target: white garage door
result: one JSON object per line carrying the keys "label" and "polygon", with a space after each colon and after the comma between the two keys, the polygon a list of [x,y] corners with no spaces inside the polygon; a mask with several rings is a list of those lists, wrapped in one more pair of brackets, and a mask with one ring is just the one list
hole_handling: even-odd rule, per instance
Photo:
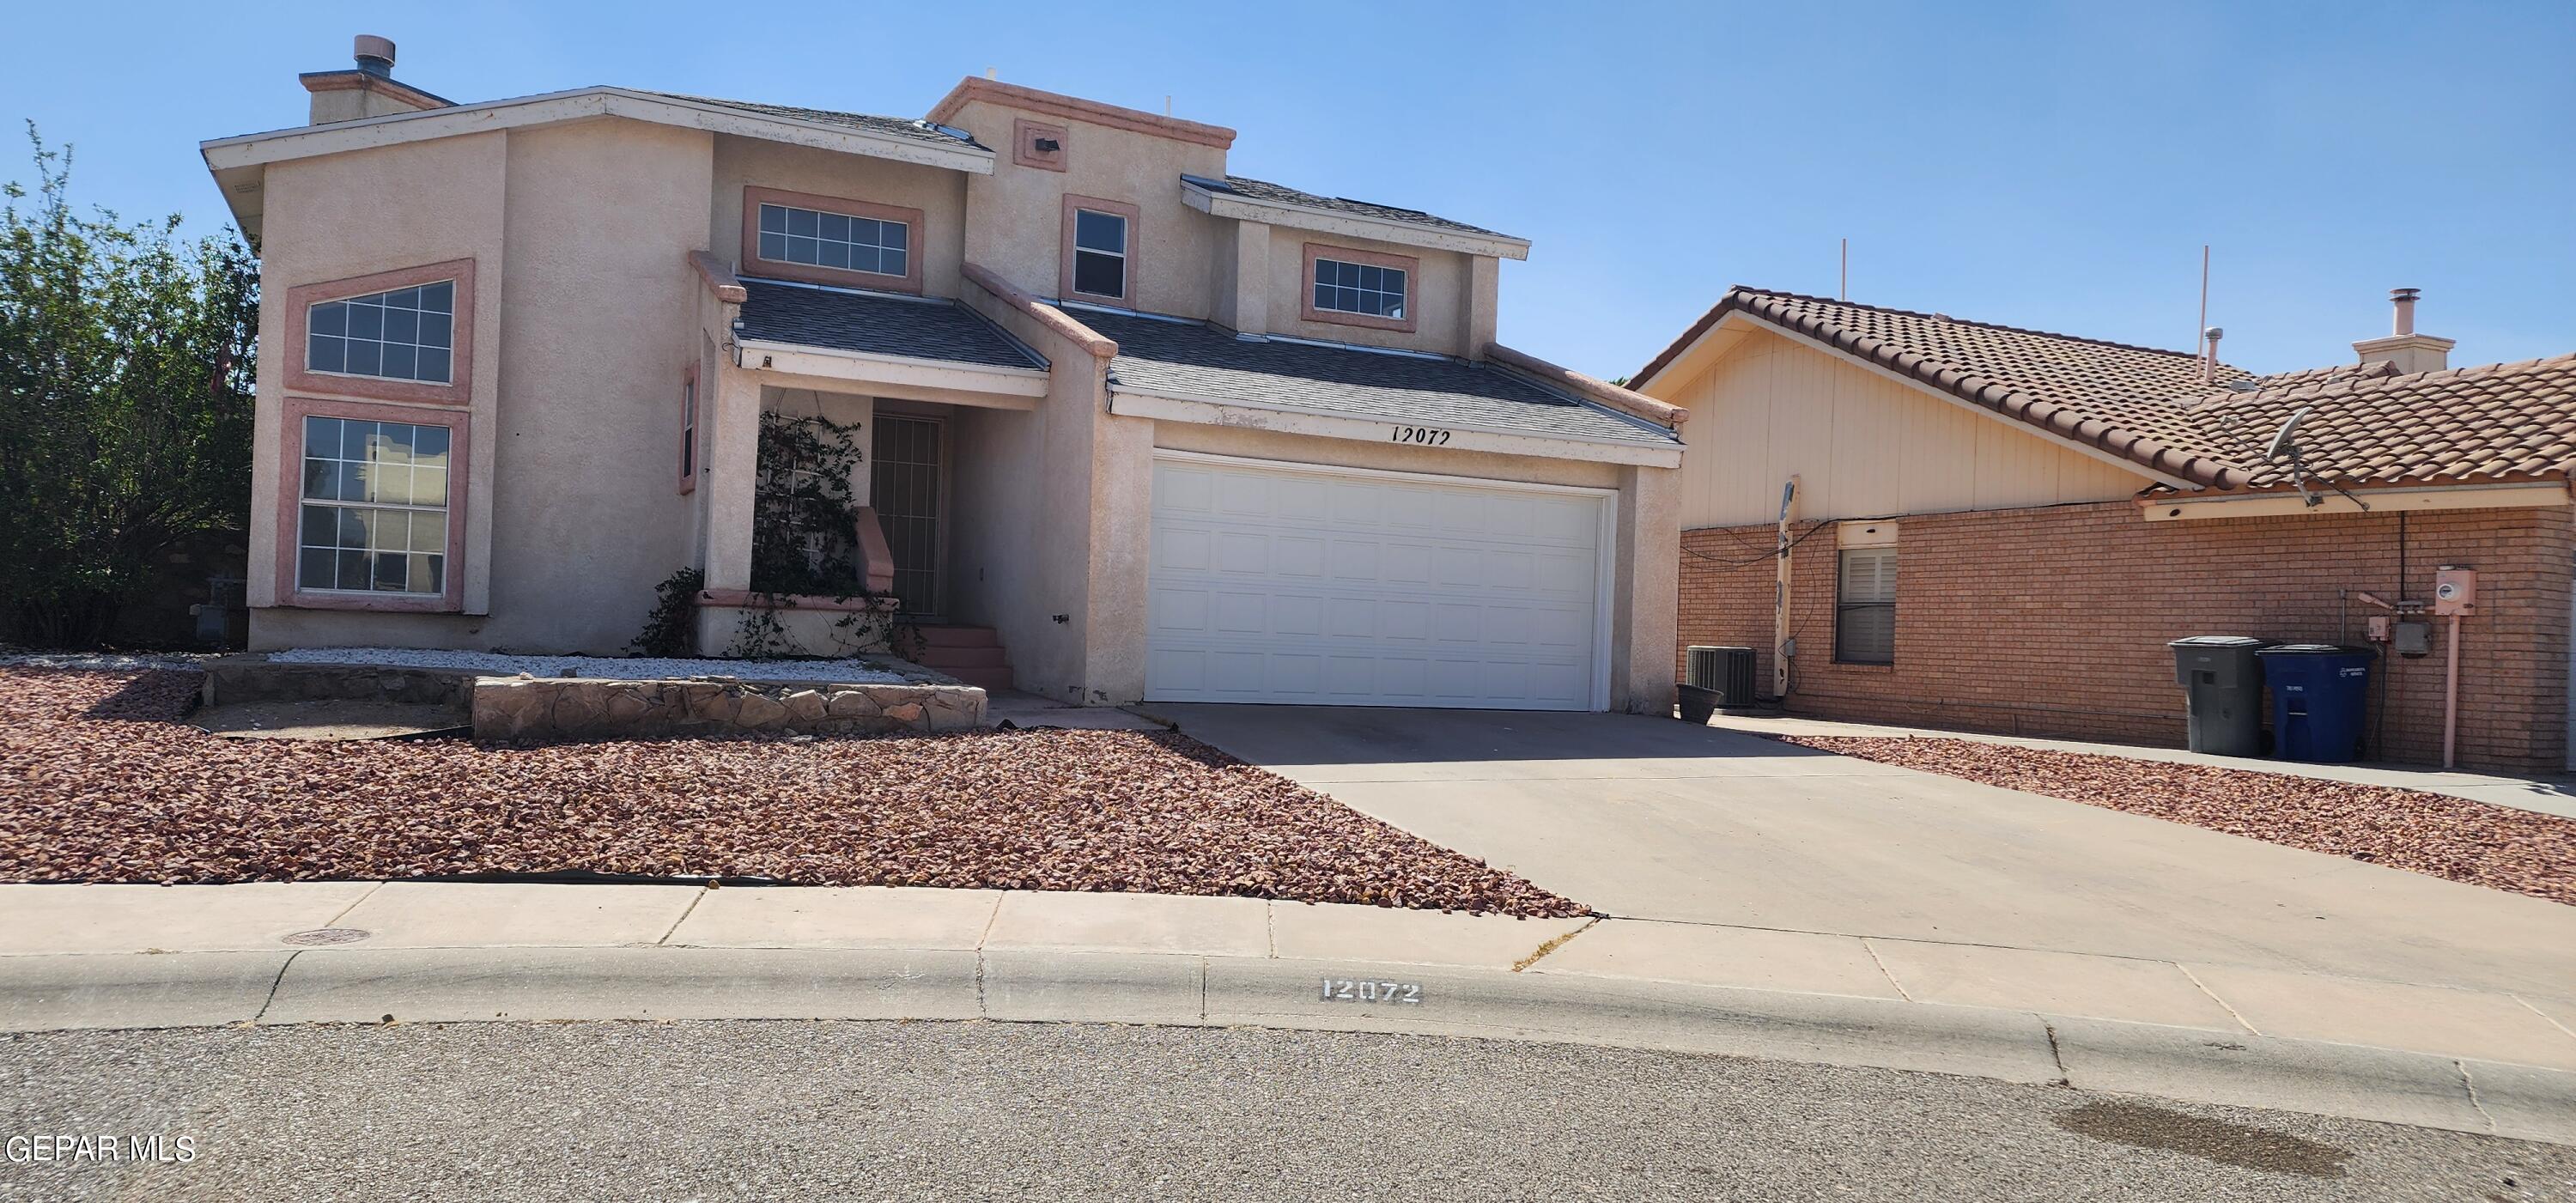
{"label": "white garage door", "polygon": [[1607,494],[1170,454],[1154,463],[1146,695],[1154,700],[1570,710],[1601,709],[1606,702],[1604,529]]}

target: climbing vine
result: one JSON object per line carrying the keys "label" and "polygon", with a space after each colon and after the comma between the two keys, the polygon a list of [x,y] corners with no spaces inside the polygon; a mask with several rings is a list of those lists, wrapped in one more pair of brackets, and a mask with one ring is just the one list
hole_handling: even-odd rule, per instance
{"label": "climbing vine", "polygon": [[[865,460],[858,439],[861,426],[817,416],[797,417],[764,410],[760,419],[751,564],[751,590],[769,605],[746,613],[727,655],[744,659],[768,659],[824,650],[801,648],[776,615],[783,595],[818,596],[842,602],[880,597],[865,589],[855,541],[861,507],[850,482]],[[901,654],[912,632],[889,612],[872,608],[842,612],[833,622],[831,637],[838,655],[891,647]]]}

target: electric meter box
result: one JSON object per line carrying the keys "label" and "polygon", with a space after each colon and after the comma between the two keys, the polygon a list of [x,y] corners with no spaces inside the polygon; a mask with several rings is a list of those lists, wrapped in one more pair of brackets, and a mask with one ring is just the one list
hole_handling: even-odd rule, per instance
{"label": "electric meter box", "polygon": [[2444,567],[2437,572],[2433,608],[2433,614],[2446,616],[2475,614],[2477,575],[2475,569]]}

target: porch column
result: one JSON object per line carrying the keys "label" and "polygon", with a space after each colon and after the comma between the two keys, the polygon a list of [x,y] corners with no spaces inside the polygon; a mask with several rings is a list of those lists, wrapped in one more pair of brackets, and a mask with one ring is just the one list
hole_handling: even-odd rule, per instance
{"label": "porch column", "polygon": [[757,465],[757,447],[762,391],[758,376],[719,357],[713,391],[707,477],[705,587],[711,590],[747,590],[750,580]]}
{"label": "porch column", "polygon": [[1611,709],[1625,713],[1664,714],[1673,703],[1676,674],[1680,536],[1679,469],[1633,466],[1624,468],[1618,500],[1616,570],[1613,596]]}

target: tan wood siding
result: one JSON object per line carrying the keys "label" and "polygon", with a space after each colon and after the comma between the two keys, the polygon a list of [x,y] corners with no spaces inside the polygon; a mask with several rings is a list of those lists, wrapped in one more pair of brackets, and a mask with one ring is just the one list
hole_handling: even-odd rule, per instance
{"label": "tan wood siding", "polygon": [[1681,472],[1682,525],[1687,528],[1756,523],[1775,517],[1782,483],[1791,473],[1801,477],[1800,515],[1810,518],[1883,516],[2123,499],[2150,483],[2148,478],[2014,428],[2010,424],[1775,335],[1756,333],[1696,377],[1663,396],[1692,410]]}

